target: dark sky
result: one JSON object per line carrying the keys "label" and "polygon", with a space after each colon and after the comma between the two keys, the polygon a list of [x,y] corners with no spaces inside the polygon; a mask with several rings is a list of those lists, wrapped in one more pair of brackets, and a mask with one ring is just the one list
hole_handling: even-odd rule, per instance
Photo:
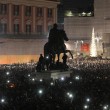
{"label": "dark sky", "polygon": [[77,7],[86,7],[92,3],[94,1],[92,0],[64,0],[67,1],[71,1],[68,3],[72,6]]}
{"label": "dark sky", "polygon": [[79,8],[86,9],[90,7],[93,7],[93,1],[95,0],[61,0],[63,4],[64,7],[67,8]]}

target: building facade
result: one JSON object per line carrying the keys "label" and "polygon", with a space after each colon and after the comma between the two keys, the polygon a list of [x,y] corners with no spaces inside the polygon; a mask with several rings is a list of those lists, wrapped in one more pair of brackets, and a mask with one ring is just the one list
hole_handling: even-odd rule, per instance
{"label": "building facade", "polygon": [[[97,52],[98,51],[102,50],[102,54],[103,53],[105,57],[110,57],[110,51],[109,53],[110,47],[110,34],[109,36],[110,30],[110,12],[109,14],[110,6],[110,0],[105,0],[99,1],[101,0],[95,0],[94,3],[94,16],[92,17],[66,17],[64,23],[65,24],[64,27],[66,31],[66,32],[69,37],[70,38],[74,40],[88,40],[89,44],[91,39],[92,33],[92,28],[94,27],[96,39],[96,41],[98,41],[98,43],[100,43],[104,44],[99,48],[97,48]],[[107,42],[106,39],[109,39]],[[101,41],[100,39],[102,37]],[[96,44],[99,45],[100,45],[100,44]],[[100,42],[99,41],[100,40]]]}
{"label": "building facade", "polygon": [[31,61],[31,60],[38,61],[39,56],[42,52],[43,55],[43,47],[44,45],[47,41],[47,37],[49,29],[52,27],[53,23],[56,23],[57,21],[57,5],[60,3],[59,0],[0,0],[0,60],[0,64],[20,63],[23,63]]}
{"label": "building facade", "polygon": [[57,22],[57,4],[59,3],[58,0],[0,0],[0,35],[16,35],[20,34],[25,35],[29,34],[34,35],[46,35],[51,27],[53,23]]}

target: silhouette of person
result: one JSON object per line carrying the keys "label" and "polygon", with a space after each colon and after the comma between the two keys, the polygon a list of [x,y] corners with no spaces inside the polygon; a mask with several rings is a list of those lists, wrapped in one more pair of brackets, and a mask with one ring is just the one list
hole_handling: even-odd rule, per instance
{"label": "silhouette of person", "polygon": [[49,36],[48,40],[51,47],[52,45],[54,49],[56,45],[55,45],[57,41],[58,33],[58,28],[57,30],[58,25],[55,23],[54,25],[53,23],[53,28],[50,30],[49,35]]}
{"label": "silhouette of person", "polygon": [[63,64],[66,65],[67,60],[67,56],[64,52],[62,59],[63,59]]}
{"label": "silhouette of person", "polygon": [[41,70],[44,70],[44,58],[42,54],[40,54],[39,61],[38,60],[39,64],[40,68],[41,66]]}
{"label": "silhouette of person", "polygon": [[63,59],[63,69],[66,70],[67,68],[66,61],[67,63],[67,56],[64,52],[62,59]]}

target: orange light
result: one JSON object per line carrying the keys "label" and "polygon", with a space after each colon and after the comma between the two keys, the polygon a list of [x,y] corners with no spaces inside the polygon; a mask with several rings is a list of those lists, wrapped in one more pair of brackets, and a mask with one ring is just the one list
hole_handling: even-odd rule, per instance
{"label": "orange light", "polygon": [[7,64],[20,63],[26,63],[32,61],[30,60],[37,61],[38,61],[39,55],[0,55],[0,64]]}

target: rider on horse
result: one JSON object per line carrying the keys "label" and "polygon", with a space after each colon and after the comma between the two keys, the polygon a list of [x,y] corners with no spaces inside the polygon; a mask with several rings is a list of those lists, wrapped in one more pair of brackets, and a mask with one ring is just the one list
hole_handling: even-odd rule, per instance
{"label": "rider on horse", "polygon": [[58,35],[58,31],[60,31],[56,28],[59,26],[55,23],[53,26],[53,27],[50,31],[48,41],[50,46],[54,49],[56,48],[56,44]]}
{"label": "rider on horse", "polygon": [[56,28],[59,26],[55,23],[53,26],[53,27],[50,31],[48,40],[49,44],[53,50],[58,51],[56,50],[64,48],[64,40],[67,41],[68,41],[68,39],[64,30],[60,30]]}

